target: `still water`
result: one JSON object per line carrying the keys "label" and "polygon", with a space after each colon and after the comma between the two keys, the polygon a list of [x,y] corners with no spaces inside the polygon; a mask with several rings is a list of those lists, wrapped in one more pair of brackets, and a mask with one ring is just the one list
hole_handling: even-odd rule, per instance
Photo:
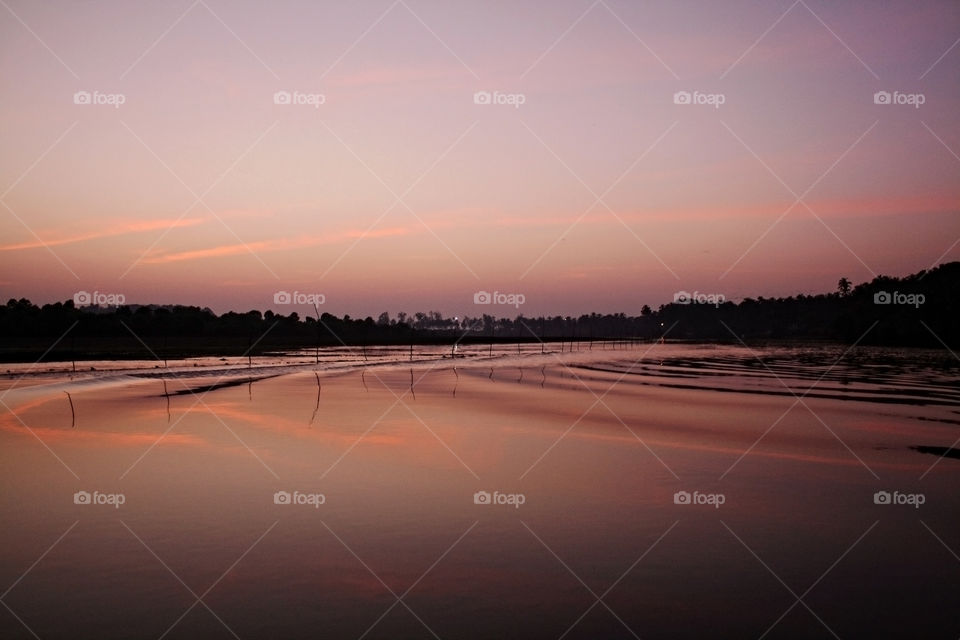
{"label": "still water", "polygon": [[465,348],[453,359],[448,349],[343,349],[242,359],[130,363],[6,365],[0,381],[0,638],[635,638],[958,637],[960,633],[960,461],[953,456],[960,433],[960,363],[946,352],[825,346],[748,348],[706,345],[576,345],[572,352],[513,345]]}

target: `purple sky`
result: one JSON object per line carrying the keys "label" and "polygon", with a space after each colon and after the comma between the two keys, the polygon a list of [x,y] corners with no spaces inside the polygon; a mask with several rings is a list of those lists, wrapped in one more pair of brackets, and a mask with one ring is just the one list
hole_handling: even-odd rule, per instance
{"label": "purple sky", "polygon": [[722,293],[729,299],[831,291],[841,275],[859,283],[878,274],[901,275],[960,258],[960,6],[955,2],[723,2],[397,2],[39,2],[4,0],[0,11],[0,298],[25,297],[40,303],[71,298],[77,291],[124,294],[127,302],[199,304],[219,311],[274,308],[275,291],[323,292],[327,312],[356,315],[436,309],[450,315],[517,314],[514,306],[475,306],[475,291],[523,293],[525,315],[626,311],[670,301],[677,290]]}

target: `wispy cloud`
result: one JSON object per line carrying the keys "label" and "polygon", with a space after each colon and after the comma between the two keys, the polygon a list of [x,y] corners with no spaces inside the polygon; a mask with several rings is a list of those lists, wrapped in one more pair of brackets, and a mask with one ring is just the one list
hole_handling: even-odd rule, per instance
{"label": "wispy cloud", "polygon": [[175,262],[231,256],[251,252],[271,252],[335,244],[359,238],[377,238],[409,235],[413,231],[403,227],[378,229],[367,232],[363,230],[351,230],[335,233],[293,238],[284,238],[246,243],[237,243],[199,249],[155,254],[143,260],[144,264],[163,264]]}
{"label": "wispy cloud", "polygon": [[26,250],[77,243],[92,240],[163,229],[194,226],[204,222],[204,218],[186,218],[182,219],[164,219],[134,222],[122,222],[106,223],[93,230],[82,232],[67,236],[62,235],[57,237],[43,237],[46,233],[40,233],[41,240],[36,240],[12,244],[0,245],[0,251],[7,251]]}
{"label": "wispy cloud", "polygon": [[[425,233],[424,227],[418,224],[410,227],[393,227],[367,231],[358,229],[289,238],[280,238],[244,243],[236,243],[188,250],[156,252],[142,261],[147,264],[160,264],[243,255],[251,252],[264,253],[338,244],[361,238],[369,239],[407,236]],[[564,228],[576,223],[577,227],[617,225],[616,219],[600,204],[588,213],[565,213],[539,216],[500,214],[481,208],[472,208],[452,210],[424,217],[425,222],[435,231],[450,229],[525,229]],[[955,211],[955,202],[949,197],[924,196],[899,198],[862,198],[811,200],[810,205],[821,214],[849,217],[868,215]],[[783,200],[746,205],[708,206],[691,205],[683,207],[618,210],[618,215],[627,222],[730,219],[770,216],[781,211],[790,201]]]}
{"label": "wispy cloud", "polygon": [[452,79],[461,78],[469,78],[469,74],[461,67],[452,65],[425,67],[397,66],[382,65],[340,75],[330,75],[329,85],[333,86],[356,87],[406,85],[417,83],[428,83],[436,81],[448,82]]}

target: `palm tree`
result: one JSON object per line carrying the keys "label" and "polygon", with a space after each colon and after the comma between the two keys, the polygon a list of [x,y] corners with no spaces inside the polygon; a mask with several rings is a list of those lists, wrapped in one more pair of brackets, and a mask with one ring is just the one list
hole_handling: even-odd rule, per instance
{"label": "palm tree", "polygon": [[851,283],[846,277],[842,277],[838,282],[838,291],[842,297],[849,295],[851,288]]}

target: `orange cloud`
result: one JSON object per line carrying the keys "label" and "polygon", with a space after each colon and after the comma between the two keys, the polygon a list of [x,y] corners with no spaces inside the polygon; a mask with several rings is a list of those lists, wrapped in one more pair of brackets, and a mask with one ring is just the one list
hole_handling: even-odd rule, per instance
{"label": "orange cloud", "polygon": [[330,86],[357,87],[362,87],[378,85],[402,85],[414,83],[424,83],[439,80],[448,81],[453,78],[465,78],[464,71],[460,68],[450,65],[438,68],[403,67],[393,66],[379,66],[341,75],[332,75],[329,82]]}
{"label": "orange cloud", "polygon": [[400,236],[411,234],[412,230],[403,227],[369,230],[351,230],[338,233],[317,235],[297,238],[284,238],[246,243],[239,243],[186,251],[175,252],[155,255],[142,261],[151,264],[162,264],[190,260],[221,257],[243,254],[249,251],[258,252],[271,252],[339,243],[359,238],[374,238]]}
{"label": "orange cloud", "polygon": [[57,238],[43,239],[19,243],[0,245],[0,251],[8,251],[32,249],[69,244],[95,239],[111,237],[161,229],[167,229],[194,226],[203,222],[203,218],[185,218],[181,219],[164,219],[127,223],[116,223],[112,226],[71,236],[62,236]]}

